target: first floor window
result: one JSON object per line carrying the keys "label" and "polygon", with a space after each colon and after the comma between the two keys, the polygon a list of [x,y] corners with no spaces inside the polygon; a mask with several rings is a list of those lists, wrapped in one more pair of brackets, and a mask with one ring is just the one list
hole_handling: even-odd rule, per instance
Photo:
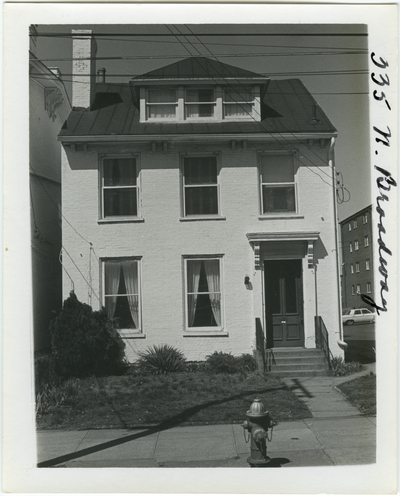
{"label": "first floor window", "polygon": [[361,289],[360,284],[357,284],[356,289],[357,294],[360,294],[361,293]]}
{"label": "first floor window", "polygon": [[218,215],[219,211],[218,202],[218,176],[217,157],[213,156],[189,156],[184,158],[183,176],[184,198],[184,216],[203,215]]}
{"label": "first floor window", "polygon": [[296,198],[295,171],[294,156],[291,154],[277,154],[275,155],[263,155],[261,158],[261,180],[262,210],[262,214],[296,212]]}
{"label": "first floor window", "polygon": [[132,259],[111,259],[103,261],[104,283],[104,302],[108,317],[117,323],[118,328],[140,330],[140,298],[139,275],[139,261]]}
{"label": "first floor window", "polygon": [[186,288],[187,326],[189,329],[202,328],[222,328],[221,294],[220,259],[211,259],[186,259]]}
{"label": "first floor window", "polygon": [[367,283],[367,293],[371,293],[371,283]]}
{"label": "first floor window", "polygon": [[118,217],[133,217],[137,216],[138,210],[138,191],[136,158],[132,157],[117,157],[113,158],[104,158],[102,166],[102,214],[103,218]]}

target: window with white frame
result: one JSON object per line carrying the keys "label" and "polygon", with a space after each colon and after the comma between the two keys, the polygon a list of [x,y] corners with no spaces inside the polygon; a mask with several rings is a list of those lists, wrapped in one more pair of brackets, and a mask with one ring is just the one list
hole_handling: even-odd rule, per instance
{"label": "window with white frame", "polygon": [[350,271],[352,275],[354,272],[354,266],[352,263],[350,266]]}
{"label": "window with white frame", "polygon": [[364,237],[364,247],[368,247],[369,245],[369,236],[367,235],[365,236]]}
{"label": "window with white frame", "polygon": [[161,87],[159,88],[152,88],[147,90],[146,111],[147,119],[166,120],[177,119],[177,105],[178,107],[177,90],[174,88],[167,88]]}
{"label": "window with white frame", "polygon": [[354,249],[356,252],[359,248],[359,243],[357,239],[354,243]]}
{"label": "window with white frame", "polygon": [[368,215],[366,212],[363,216],[363,223],[366,224],[368,223]]}
{"label": "window with white frame", "polygon": [[221,258],[188,258],[184,260],[185,264],[185,289],[186,319],[186,328],[194,330],[201,328],[220,330],[223,328],[222,301],[221,266]]}
{"label": "window with white frame", "polygon": [[353,222],[353,227],[355,230],[358,226],[358,222],[359,221],[355,220]]}
{"label": "window with white frame", "polygon": [[360,284],[357,284],[356,289],[357,294],[360,294],[361,293],[361,289]]}
{"label": "window with white frame", "polygon": [[371,283],[367,282],[366,286],[367,284],[367,293],[371,293]]}
{"label": "window with white frame", "polygon": [[184,156],[183,160],[183,204],[184,216],[196,216],[219,215],[219,207],[218,165],[216,156]]}
{"label": "window with white frame", "polygon": [[360,271],[360,266],[359,262],[356,262],[356,273],[359,273]]}
{"label": "window with white frame", "polygon": [[352,294],[353,295],[355,295],[355,289],[354,285],[351,286],[352,290],[351,288]]}
{"label": "window with white frame", "polygon": [[213,118],[215,114],[215,109],[216,103],[214,88],[202,88],[198,89],[194,88],[187,88],[185,91],[185,119],[194,119]]}
{"label": "window with white frame", "polygon": [[228,87],[224,89],[223,110],[223,115],[225,119],[236,118],[246,119],[251,119],[253,114],[254,98],[253,89],[250,87],[239,86],[241,87]]}
{"label": "window with white frame", "polygon": [[348,226],[348,230],[351,231],[352,230],[351,223],[349,223]]}
{"label": "window with white frame", "polygon": [[281,213],[285,213],[296,212],[296,194],[295,171],[295,160],[293,154],[269,154],[261,156],[261,187],[262,209],[262,214]]}
{"label": "window with white frame", "polygon": [[366,270],[370,270],[370,260],[368,259],[366,259],[365,264],[365,268]]}
{"label": "window with white frame", "polygon": [[353,246],[351,242],[349,244],[349,251],[352,252],[353,252]]}
{"label": "window with white frame", "polygon": [[125,217],[137,217],[138,213],[138,198],[139,194],[138,181],[138,172],[137,161],[135,157],[107,157],[102,159],[102,218]]}
{"label": "window with white frame", "polygon": [[138,332],[141,330],[141,313],[140,290],[140,260],[131,258],[117,258],[115,259],[106,259],[102,261],[103,271],[103,298],[108,317],[116,322],[118,328],[125,331]]}

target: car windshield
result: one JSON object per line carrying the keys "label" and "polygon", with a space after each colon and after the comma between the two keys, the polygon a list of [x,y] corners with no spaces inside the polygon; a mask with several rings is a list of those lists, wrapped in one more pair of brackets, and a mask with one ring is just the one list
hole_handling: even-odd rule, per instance
{"label": "car windshield", "polygon": [[350,315],[351,311],[352,310],[348,310],[343,314],[346,315]]}

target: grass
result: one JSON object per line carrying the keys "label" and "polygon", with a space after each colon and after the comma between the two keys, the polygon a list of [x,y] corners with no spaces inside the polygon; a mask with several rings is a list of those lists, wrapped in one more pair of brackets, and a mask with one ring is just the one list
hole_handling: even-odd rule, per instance
{"label": "grass", "polygon": [[[242,422],[253,400],[259,396],[274,420],[292,420],[312,417],[306,405],[301,402],[281,381],[258,374],[213,374],[198,372],[196,373],[178,373],[161,376],[139,376],[131,375],[91,378],[76,381],[73,389],[69,388],[69,393],[63,396],[63,401],[56,404],[48,403],[37,415],[37,429],[68,429],[129,428],[159,424],[168,425],[198,425]],[[60,397],[54,391],[52,397]]]}
{"label": "grass", "polygon": [[345,395],[346,399],[364,415],[376,415],[376,376],[373,374],[365,376],[344,383],[337,386],[340,391]]}

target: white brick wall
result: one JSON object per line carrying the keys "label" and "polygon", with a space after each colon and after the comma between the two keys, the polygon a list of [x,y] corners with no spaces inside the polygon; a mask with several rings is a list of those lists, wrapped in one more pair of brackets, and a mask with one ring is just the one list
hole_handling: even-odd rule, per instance
{"label": "white brick wall", "polygon": [[[73,38],[73,47],[72,51],[73,63],[73,84],[72,107],[79,107],[88,108],[92,102],[93,91],[94,87],[96,68],[95,64],[96,48],[95,40],[91,37],[92,30],[72,30]],[[89,77],[91,73],[93,77]]]}
{"label": "white brick wall", "polygon": [[[166,152],[159,151],[152,153],[150,144],[121,148],[102,148],[102,153],[139,153],[141,166],[141,211],[144,223],[98,223],[99,201],[98,150],[86,152],[73,152],[70,148],[63,152],[63,213],[74,228],[63,222],[63,244],[76,265],[64,254],[63,263],[74,283],[75,291],[79,299],[98,308],[99,303],[94,293],[89,300],[90,291],[83,277],[92,280],[94,292],[101,298],[99,259],[106,257],[142,256],[142,310],[144,339],[127,339],[127,358],[132,361],[136,359],[136,353],[150,345],[168,343],[181,349],[188,360],[200,360],[213,351],[226,351],[234,354],[251,353],[255,334],[253,299],[261,287],[246,288],[244,284],[245,274],[255,281],[253,250],[245,235],[252,232],[319,231],[321,241],[316,242],[318,307],[329,331],[334,334],[339,332],[340,324],[338,313],[332,188],[306,167],[301,166],[298,173],[298,187],[301,218],[287,219],[259,219],[259,191],[257,153],[266,149],[267,145],[248,145],[247,149],[231,150],[229,143],[204,146],[196,145],[199,150],[218,153],[221,161],[220,182],[221,213],[227,220],[180,221],[180,204],[181,200],[179,160],[180,154],[195,151],[193,144],[176,144]],[[209,255],[223,254],[224,305],[226,337],[184,337],[184,317],[182,255]],[[314,273],[303,274],[305,300],[309,296],[306,311],[306,346],[314,347],[314,330],[315,300]],[[328,177],[321,172],[331,173],[326,165],[328,149],[313,149],[313,154],[303,145],[301,162],[311,159],[310,167],[328,182]],[[64,276],[64,297],[68,296],[71,286],[69,278]],[[96,256],[90,253],[89,244],[76,233],[74,229],[92,243]],[[332,337],[331,345],[336,354],[336,339]],[[304,260],[303,270],[312,271]]]}

